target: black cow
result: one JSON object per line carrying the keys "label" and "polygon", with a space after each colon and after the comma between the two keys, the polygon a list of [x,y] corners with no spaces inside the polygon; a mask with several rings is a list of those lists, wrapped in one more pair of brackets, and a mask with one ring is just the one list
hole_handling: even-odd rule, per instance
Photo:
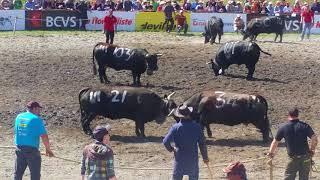
{"label": "black cow", "polygon": [[[247,125],[251,123],[258,128],[261,132],[263,137],[263,141],[266,142],[270,141],[272,137],[271,129],[270,128],[271,124],[268,119],[267,113],[268,109],[268,104],[265,98],[260,95],[255,95],[232,93],[228,92],[216,91],[204,91],[195,94],[186,100],[183,104],[194,108],[192,118],[199,120],[202,126],[207,128],[207,133],[209,137],[212,137],[212,133],[210,127],[210,123],[221,124],[232,126],[237,125],[242,123]],[[170,113],[171,116],[175,113]]]}
{"label": "black cow", "polygon": [[206,21],[205,28],[205,32],[203,34],[205,37],[205,44],[209,42],[209,40],[211,44],[215,43],[216,36],[218,35],[219,37],[219,44],[221,40],[221,36],[223,35],[223,28],[224,24],[221,18],[218,18],[214,16],[213,16],[208,20]]}
{"label": "black cow", "polygon": [[81,115],[81,124],[84,132],[89,135],[93,133],[90,127],[91,121],[98,115],[112,119],[116,119],[125,118],[130,119],[135,121],[136,127],[135,131],[137,136],[141,136],[145,137],[144,130],[144,124],[153,120],[160,124],[164,122],[167,116],[172,109],[176,108],[176,104],[171,98],[174,93],[173,93],[168,96],[165,95],[163,99],[153,92],[149,90],[141,88],[125,87],[110,87],[106,89],[100,89],[86,88],[81,90],[79,94],[79,99]]}
{"label": "black cow", "polygon": [[224,74],[225,69],[227,69],[230,65],[235,64],[242,65],[240,64],[245,64],[248,70],[247,80],[253,79],[253,75],[255,70],[255,66],[259,59],[260,53],[260,51],[270,56],[272,55],[268,53],[263,51],[262,51],[260,47],[254,42],[242,41],[231,41],[226,43],[221,47],[220,47],[217,53],[216,54],[215,59],[211,59],[211,62],[207,63],[208,64],[212,64],[212,68],[214,72],[215,76],[217,76],[221,74]]}
{"label": "black cow", "polygon": [[93,72],[96,76],[97,72],[96,67],[95,60],[97,61],[99,74],[100,82],[111,83],[107,78],[106,73],[106,67],[112,68],[118,71],[121,70],[131,70],[133,78],[133,85],[140,85],[140,78],[141,74],[147,70],[147,75],[152,75],[154,71],[158,70],[157,60],[158,61],[157,57],[161,56],[161,54],[150,54],[147,50],[143,49],[131,49],[115,46],[117,45],[111,45],[106,43],[100,42],[95,45],[93,51]]}
{"label": "black cow", "polygon": [[280,41],[278,42],[282,42],[282,38],[285,26],[285,21],[284,17],[262,17],[260,18],[255,18],[250,20],[247,26],[246,32],[245,30],[243,33],[243,40],[247,39],[249,37],[251,41],[256,40],[258,34],[263,33],[268,33],[268,34],[272,33],[276,33],[275,42],[279,34],[280,36]]}

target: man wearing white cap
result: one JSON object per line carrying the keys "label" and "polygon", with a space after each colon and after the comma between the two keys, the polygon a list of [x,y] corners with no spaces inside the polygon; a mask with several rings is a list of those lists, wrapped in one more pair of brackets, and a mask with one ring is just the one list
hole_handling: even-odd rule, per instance
{"label": "man wearing white cap", "polygon": [[[206,143],[205,142],[205,138],[202,130],[199,124],[192,120],[191,115],[194,109],[185,105],[180,105],[173,113],[175,117],[180,118],[180,122],[173,125],[168,133],[163,140],[163,144],[168,151],[174,153],[175,160],[174,161],[173,180],[182,180],[184,175],[188,175],[190,180],[199,180],[199,170],[198,145],[204,162],[207,165],[209,162]],[[175,145],[173,146],[171,145],[172,141]]]}
{"label": "man wearing white cap", "polygon": [[240,31],[241,33],[244,29],[245,25],[243,19],[242,19],[240,14],[238,14],[234,20],[233,25],[234,23],[234,31],[238,33]]}

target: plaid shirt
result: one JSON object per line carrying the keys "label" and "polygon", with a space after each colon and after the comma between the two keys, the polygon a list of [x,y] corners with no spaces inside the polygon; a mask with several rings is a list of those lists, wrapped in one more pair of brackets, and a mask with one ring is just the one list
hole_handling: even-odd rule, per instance
{"label": "plaid shirt", "polygon": [[85,147],[83,153],[81,171],[81,175],[87,175],[87,179],[90,180],[101,180],[108,179],[111,177],[115,176],[113,158],[113,152],[111,148],[107,145],[105,145],[100,142],[95,142]]}

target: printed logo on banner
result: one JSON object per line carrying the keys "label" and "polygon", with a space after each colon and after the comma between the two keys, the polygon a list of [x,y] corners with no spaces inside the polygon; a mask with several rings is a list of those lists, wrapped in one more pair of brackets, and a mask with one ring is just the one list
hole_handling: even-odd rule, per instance
{"label": "printed logo on banner", "polygon": [[30,29],[38,29],[42,28],[42,12],[40,11],[27,11],[28,15],[28,18],[30,18],[26,20],[30,23],[26,23],[28,24]]}
{"label": "printed logo on banner", "polygon": [[12,26],[11,18],[13,17],[9,16],[6,16],[8,17],[0,17],[0,26],[5,26],[9,25]]}
{"label": "printed logo on banner", "polygon": [[[118,19],[117,17],[117,24],[120,25],[131,25],[133,24],[133,20],[131,19],[123,18],[119,17]],[[95,24],[104,24],[104,18],[99,18],[95,16],[95,17],[92,18],[90,23]]]}
{"label": "printed logo on banner", "polygon": [[[164,23],[165,20],[162,12],[138,12],[136,18],[136,30],[139,31],[163,31],[166,29],[166,25]],[[183,14],[186,16],[187,22],[190,26],[190,13],[187,13],[187,12]],[[173,28],[176,29],[176,25],[175,24]]]}
{"label": "printed logo on banner", "polygon": [[59,16],[51,17],[53,16],[47,16],[46,19],[46,27],[50,28],[53,27],[59,27],[57,28],[64,27],[70,27],[72,28],[77,27],[77,17],[73,16],[69,17]]}

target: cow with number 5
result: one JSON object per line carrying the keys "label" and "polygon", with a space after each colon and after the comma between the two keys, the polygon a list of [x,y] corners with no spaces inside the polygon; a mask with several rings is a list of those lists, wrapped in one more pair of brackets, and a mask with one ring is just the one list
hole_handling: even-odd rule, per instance
{"label": "cow with number 5", "polygon": [[135,121],[135,132],[137,136],[145,137],[144,130],[144,124],[151,121],[155,120],[159,124],[163,123],[170,112],[177,107],[175,102],[171,99],[174,92],[167,96],[166,95],[162,98],[155,93],[149,90],[143,88],[139,88],[120,86],[122,87],[108,87],[103,89],[87,88],[82,89],[79,93],[79,98],[81,117],[81,123],[83,130],[86,134],[91,135],[92,133],[90,126],[91,121],[95,119],[96,116],[101,116],[106,117],[110,119],[116,119],[125,118],[130,119]]}
{"label": "cow with number 5", "polygon": [[95,76],[97,73],[95,59],[98,65],[98,71],[101,84],[102,83],[110,83],[106,75],[106,67],[112,68],[118,71],[121,70],[131,70],[133,78],[133,85],[141,86],[140,77],[146,70],[148,75],[152,75],[154,71],[158,71],[158,64],[157,66],[158,57],[162,55],[158,53],[150,54],[147,50],[139,48],[131,49],[127,48],[119,47],[115,45],[99,42],[94,46],[92,59],[93,65],[93,72]]}

